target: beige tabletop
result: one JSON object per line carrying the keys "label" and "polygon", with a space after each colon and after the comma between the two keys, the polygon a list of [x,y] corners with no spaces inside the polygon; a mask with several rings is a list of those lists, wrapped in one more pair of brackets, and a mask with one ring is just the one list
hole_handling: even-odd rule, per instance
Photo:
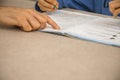
{"label": "beige tabletop", "polygon": [[[120,48],[92,42],[81,40],[74,39],[62,36],[60,36],[52,34],[44,33],[36,31],[34,32],[24,32],[12,27],[9,28],[5,26],[0,26],[0,80],[120,80]],[[34,4],[35,3],[31,1],[19,0],[3,0],[2,5],[12,5],[22,7],[32,8]],[[24,4],[21,3],[24,2]]]}

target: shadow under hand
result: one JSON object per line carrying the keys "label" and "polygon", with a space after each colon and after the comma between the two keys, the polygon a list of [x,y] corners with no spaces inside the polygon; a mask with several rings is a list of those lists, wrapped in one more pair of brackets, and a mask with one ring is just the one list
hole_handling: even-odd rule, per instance
{"label": "shadow under hand", "polygon": [[17,30],[20,29],[16,26],[8,26],[0,24],[0,29],[3,30]]}

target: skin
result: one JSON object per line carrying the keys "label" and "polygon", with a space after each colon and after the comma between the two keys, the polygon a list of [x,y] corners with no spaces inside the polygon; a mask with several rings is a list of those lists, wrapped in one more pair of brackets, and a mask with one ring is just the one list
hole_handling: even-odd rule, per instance
{"label": "skin", "polygon": [[[56,1],[58,0],[39,0],[38,3],[38,5],[42,11],[55,11],[59,6],[58,2]],[[120,12],[120,0],[112,0],[109,4],[109,8],[111,12],[114,16],[117,16]],[[53,9],[53,5],[56,5],[58,7],[55,9]]]}
{"label": "skin", "polygon": [[[38,3],[39,8],[40,7],[42,11],[49,11],[53,12],[58,9],[59,5],[57,1],[58,0],[39,0]],[[55,5],[56,8],[54,8]]]}
{"label": "skin", "polygon": [[42,14],[32,9],[27,9],[12,7],[0,7],[0,24],[2,24],[10,26],[17,26],[23,30],[24,31],[32,31],[40,29],[42,29],[46,28],[46,24],[50,24],[54,29],[60,29],[59,27],[51,18],[44,14]]}
{"label": "skin", "polygon": [[112,14],[116,17],[119,13],[120,15],[120,0],[114,0],[110,2],[109,5],[111,13],[114,13]]}

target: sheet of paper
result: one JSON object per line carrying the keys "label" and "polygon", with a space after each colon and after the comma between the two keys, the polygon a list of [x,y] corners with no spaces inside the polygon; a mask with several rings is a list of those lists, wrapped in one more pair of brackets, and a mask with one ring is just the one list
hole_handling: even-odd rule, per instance
{"label": "sheet of paper", "polygon": [[54,13],[48,13],[48,14],[61,28],[61,30],[56,30],[52,29],[50,25],[47,26],[49,27],[42,31],[50,32],[59,33],[61,33],[71,35],[75,37],[88,40],[92,40],[93,41],[102,43],[107,44],[113,45],[120,46],[120,19],[106,18],[101,17],[97,16],[90,15],[81,13],[66,11],[65,11],[59,10],[61,11],[58,11]]}
{"label": "sheet of paper", "polygon": [[[81,13],[74,12],[61,10],[59,10],[55,12],[48,12],[47,15],[48,15],[60,26],[61,30],[59,31],[62,31],[70,28],[71,27],[76,27],[74,26],[85,24],[85,23],[98,18],[98,16],[94,16]],[[52,29],[50,25],[47,26],[49,27],[44,30],[47,31],[51,31],[49,30],[53,31],[57,31],[53,29]]]}
{"label": "sheet of paper", "polygon": [[67,33],[71,34],[80,38],[82,38],[95,41],[104,43],[111,44],[111,45],[114,44],[119,46],[120,44],[120,20],[113,19],[109,18],[98,18],[98,19],[91,21],[93,22],[88,22],[88,23],[81,26],[79,25],[73,28],[71,28],[67,30],[66,29],[66,33]]}

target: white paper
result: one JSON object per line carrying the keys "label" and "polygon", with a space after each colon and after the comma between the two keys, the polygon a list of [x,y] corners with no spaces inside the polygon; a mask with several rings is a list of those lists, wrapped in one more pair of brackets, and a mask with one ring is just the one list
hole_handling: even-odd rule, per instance
{"label": "white paper", "polygon": [[[85,14],[74,12],[67,11],[61,10],[59,10],[55,12],[48,12],[47,15],[48,15],[60,26],[61,30],[62,31],[68,29],[72,27],[76,27],[74,26],[85,24],[85,23],[98,18],[98,16],[93,16]],[[50,30],[55,31],[57,30],[52,29],[50,25],[49,24],[48,28],[44,29],[46,30]]]}
{"label": "white paper", "polygon": [[94,41],[108,44],[115,45],[120,45],[120,20],[113,19],[107,18],[99,18],[91,22],[89,22],[86,24],[82,25],[82,27],[77,26],[73,28],[71,28],[67,30],[66,29],[66,33],[68,33],[79,38],[82,38]]}
{"label": "white paper", "polygon": [[109,18],[105,18],[97,16],[90,15],[81,13],[66,11],[60,10],[54,13],[50,13],[48,14],[61,28],[61,30],[56,30],[52,29],[50,25],[47,26],[49,27],[45,29],[42,31],[50,32],[66,34],[68,34],[75,37],[79,38],[93,41],[102,43],[107,44],[118,46],[120,46],[120,20],[116,19]]}

